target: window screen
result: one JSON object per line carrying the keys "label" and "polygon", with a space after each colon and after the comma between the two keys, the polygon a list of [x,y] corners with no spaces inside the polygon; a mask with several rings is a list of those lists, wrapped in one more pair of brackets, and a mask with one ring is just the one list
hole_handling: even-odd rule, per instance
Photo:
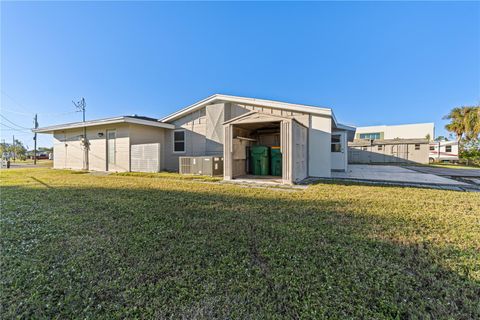
{"label": "window screen", "polygon": [[447,152],[451,152],[452,151],[452,147],[453,146],[449,145],[445,147],[445,151]]}
{"label": "window screen", "polygon": [[174,152],[185,152],[185,131],[175,131],[174,134]]}

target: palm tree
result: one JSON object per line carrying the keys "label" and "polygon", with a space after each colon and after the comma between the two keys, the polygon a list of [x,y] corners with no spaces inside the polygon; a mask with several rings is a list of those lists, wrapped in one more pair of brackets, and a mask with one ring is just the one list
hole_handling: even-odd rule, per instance
{"label": "palm tree", "polygon": [[443,117],[443,119],[447,119],[451,121],[452,122],[448,123],[445,127],[448,131],[453,133],[456,135],[457,141],[460,141],[465,133],[466,130],[465,125],[465,118],[466,108],[469,108],[467,107],[456,107],[451,110],[449,114]]}

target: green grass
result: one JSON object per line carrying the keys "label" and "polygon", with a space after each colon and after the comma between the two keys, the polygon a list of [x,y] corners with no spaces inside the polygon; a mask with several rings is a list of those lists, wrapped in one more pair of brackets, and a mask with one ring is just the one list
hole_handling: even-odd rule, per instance
{"label": "green grass", "polygon": [[[53,160],[43,159],[38,159],[36,165],[42,167],[52,167],[53,165]],[[11,164],[32,165],[34,164],[34,163],[33,159],[22,160],[16,159],[15,161],[11,160]]]}
{"label": "green grass", "polygon": [[434,164],[429,164],[429,166],[445,168],[462,169],[480,169],[480,167],[476,166],[470,166],[458,164],[448,164],[436,163],[432,163]]}
{"label": "green grass", "polygon": [[2,318],[81,318],[92,319],[135,318],[210,319],[214,318],[249,319],[282,318],[443,319],[475,319],[480,317],[480,194],[426,189],[351,185],[318,184],[303,190],[266,189],[188,180],[173,174],[157,179],[142,175],[121,175],[95,176],[48,169],[1,170],[1,224],[0,297]]}

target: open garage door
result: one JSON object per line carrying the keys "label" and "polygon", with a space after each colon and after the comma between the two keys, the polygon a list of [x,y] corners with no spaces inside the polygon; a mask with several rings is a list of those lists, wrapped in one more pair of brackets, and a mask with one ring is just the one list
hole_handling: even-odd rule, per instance
{"label": "open garage door", "polygon": [[159,172],[161,168],[160,156],[160,152],[161,152],[159,143],[153,143],[151,144],[141,144],[131,145],[131,171],[136,172]]}

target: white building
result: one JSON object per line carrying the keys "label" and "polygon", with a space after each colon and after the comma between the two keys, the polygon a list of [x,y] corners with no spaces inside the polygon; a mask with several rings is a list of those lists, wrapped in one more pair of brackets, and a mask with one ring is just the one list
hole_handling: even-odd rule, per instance
{"label": "white building", "polygon": [[417,123],[415,124],[391,125],[368,126],[364,127],[357,127],[355,134],[355,139],[415,139],[423,139],[434,140],[434,123]]}
{"label": "white building", "polygon": [[58,125],[36,129],[35,132],[54,134],[54,168],[64,168],[105,171],[179,171],[179,157],[208,156],[223,156],[223,175],[226,180],[241,178],[252,174],[249,170],[248,150],[252,147],[260,145],[281,151],[281,173],[277,178],[284,183],[294,183],[309,177],[331,177],[331,170],[346,170],[348,161],[347,138],[354,128],[339,124],[331,108],[318,107],[267,100],[216,94],[193,104],[161,119],[133,116],[127,116]]}

